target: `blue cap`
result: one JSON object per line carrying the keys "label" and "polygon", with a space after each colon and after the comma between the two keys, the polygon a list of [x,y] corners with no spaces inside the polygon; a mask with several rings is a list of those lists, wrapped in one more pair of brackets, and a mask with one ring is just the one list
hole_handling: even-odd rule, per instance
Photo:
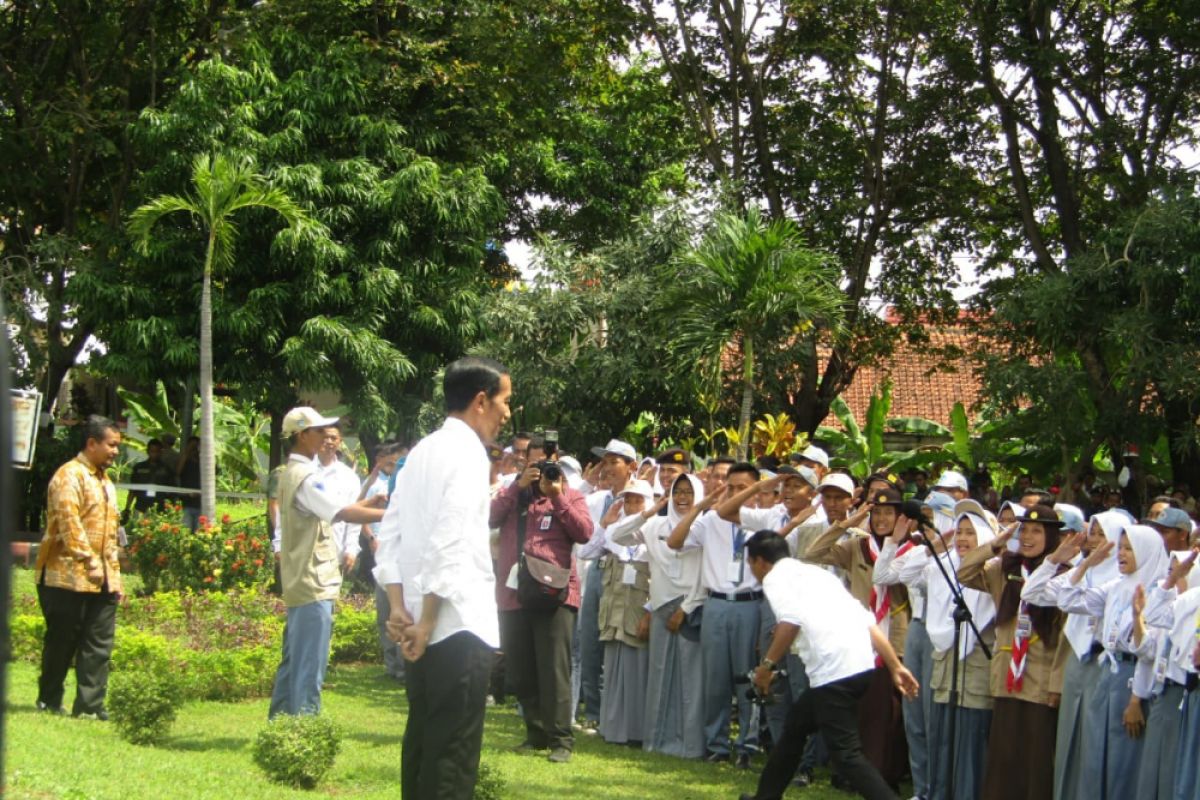
{"label": "blue cap", "polygon": [[1168,506],[1160,511],[1155,517],[1144,520],[1144,523],[1159,527],[1174,528],[1190,531],[1192,530],[1192,523],[1188,514],[1181,509]]}

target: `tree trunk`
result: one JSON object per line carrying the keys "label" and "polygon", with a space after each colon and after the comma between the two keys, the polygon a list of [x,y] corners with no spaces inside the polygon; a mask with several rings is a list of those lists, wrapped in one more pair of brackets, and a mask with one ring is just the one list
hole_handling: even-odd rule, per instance
{"label": "tree trunk", "polygon": [[743,353],[743,384],[739,426],[739,433],[738,460],[746,460],[750,442],[750,426],[752,413],[754,369],[754,349],[752,337],[744,334],[742,347]]}
{"label": "tree trunk", "polygon": [[270,434],[269,465],[268,472],[273,471],[283,460],[283,446],[282,425],[286,411],[280,411],[272,410],[269,415],[270,419]]}
{"label": "tree trunk", "polygon": [[203,276],[200,312],[200,374],[199,378],[201,403],[200,444],[200,466],[201,514],[211,521],[215,519],[216,506],[215,489],[215,451],[213,393],[211,278],[213,257],[216,241],[215,227],[210,233]]}

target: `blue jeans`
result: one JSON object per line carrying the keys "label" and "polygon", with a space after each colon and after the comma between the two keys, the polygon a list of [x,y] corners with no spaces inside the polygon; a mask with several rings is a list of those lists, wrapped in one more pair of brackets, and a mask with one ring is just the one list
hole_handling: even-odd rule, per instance
{"label": "blue jeans", "polygon": [[333,600],[323,600],[289,608],[283,637],[282,658],[276,674],[268,717],[273,718],[279,714],[319,714],[321,706],[321,689],[328,662],[332,629]]}

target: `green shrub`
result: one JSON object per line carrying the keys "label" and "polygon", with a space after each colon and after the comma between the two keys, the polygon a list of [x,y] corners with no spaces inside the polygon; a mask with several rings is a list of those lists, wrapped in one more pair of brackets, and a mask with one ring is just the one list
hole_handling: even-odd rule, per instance
{"label": "green shrub", "polygon": [[473,800],[501,800],[505,787],[505,780],[499,771],[486,762],[479,763],[478,777],[473,795]]}
{"label": "green shrub", "polygon": [[106,704],[110,718],[120,736],[131,743],[145,745],[158,743],[167,735],[182,701],[178,687],[169,669],[165,671],[151,668],[130,669],[114,673],[110,679]]}
{"label": "green shrub", "polygon": [[317,715],[304,715],[298,716],[278,715],[257,735],[253,749],[254,760],[273,781],[308,789],[314,788],[332,767],[340,746],[340,733],[330,719]]}
{"label": "green shrub", "polygon": [[279,647],[259,646],[229,650],[192,651],[187,654],[187,661],[183,668],[189,677],[183,693],[190,699],[224,701],[235,701],[269,695],[280,656]]}
{"label": "green shrub", "polygon": [[382,657],[376,624],[375,611],[372,598],[370,607],[360,607],[352,598],[342,598],[339,603],[333,626],[331,642],[331,663],[350,663],[379,661]]}
{"label": "green shrub", "polygon": [[40,658],[45,629],[45,623],[43,617],[39,614],[15,613],[10,619],[10,651],[8,655],[9,660],[17,660],[37,662]]}

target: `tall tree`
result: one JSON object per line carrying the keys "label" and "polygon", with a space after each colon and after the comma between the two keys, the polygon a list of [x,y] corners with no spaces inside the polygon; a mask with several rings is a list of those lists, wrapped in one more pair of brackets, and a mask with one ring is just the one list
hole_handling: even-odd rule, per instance
{"label": "tall tree", "polygon": [[[995,145],[973,164],[980,174],[1005,191],[987,193],[987,223],[979,227],[980,250],[1000,272],[978,300],[995,338],[983,372],[989,391],[1011,397],[1013,386],[1025,387],[1025,402],[1043,399],[1038,387],[1070,385],[1090,423],[1075,470],[1091,466],[1090,454],[1102,443],[1118,454],[1130,439],[1148,446],[1157,436],[1154,424],[1146,424],[1145,396],[1156,380],[1139,368],[1142,344],[1156,339],[1145,326],[1129,327],[1139,297],[1151,285],[1175,285],[1168,276],[1183,263],[1177,252],[1156,272],[1146,255],[1173,247],[1151,237],[1166,230],[1161,224],[1139,227],[1139,221],[1162,220],[1156,207],[1177,193],[1176,183],[1190,184],[1181,156],[1195,146],[1200,113],[1200,71],[1192,13],[1181,3],[1136,4],[1040,0],[1020,6],[987,0],[963,5],[960,24],[971,49],[957,46],[946,59],[985,90],[996,124]],[[1176,443],[1194,442],[1197,423],[1196,408],[1160,396],[1162,420]],[[1200,449],[1190,446],[1176,452],[1176,473],[1200,477]],[[1003,386],[1000,382],[1021,372],[1026,379]]]}
{"label": "tall tree", "polygon": [[206,241],[200,302],[199,359],[199,383],[201,402],[200,449],[201,485],[201,513],[211,520],[215,519],[216,505],[215,491],[216,485],[213,395],[212,288],[214,269],[229,269],[234,258],[238,233],[234,218],[241,211],[252,208],[265,208],[280,214],[293,231],[310,223],[306,214],[284,192],[269,186],[248,162],[232,160],[223,155],[212,157],[201,155],[194,162],[191,180],[191,193],[183,195],[162,195],[137,208],[129,218],[128,229],[142,255],[149,252],[152,230],[161,217],[181,211],[195,218]]}
{"label": "tall tree", "polygon": [[[861,365],[886,357],[898,336],[873,313],[881,301],[896,306],[906,320],[905,335],[922,337],[921,320],[950,307],[958,270],[951,254],[969,247],[969,211],[981,191],[961,157],[978,145],[980,90],[969,80],[927,57],[934,43],[955,36],[945,19],[949,3],[855,0],[816,3],[808,0],[673,0],[667,3],[635,0],[638,21],[668,73],[691,136],[697,173],[737,207],[760,201],[771,219],[793,219],[808,242],[834,256],[846,297],[846,323],[855,335],[837,338],[827,360],[810,359],[772,383],[771,404],[789,413],[802,431],[813,432]],[[818,325],[810,334],[811,343],[824,334]]]}

